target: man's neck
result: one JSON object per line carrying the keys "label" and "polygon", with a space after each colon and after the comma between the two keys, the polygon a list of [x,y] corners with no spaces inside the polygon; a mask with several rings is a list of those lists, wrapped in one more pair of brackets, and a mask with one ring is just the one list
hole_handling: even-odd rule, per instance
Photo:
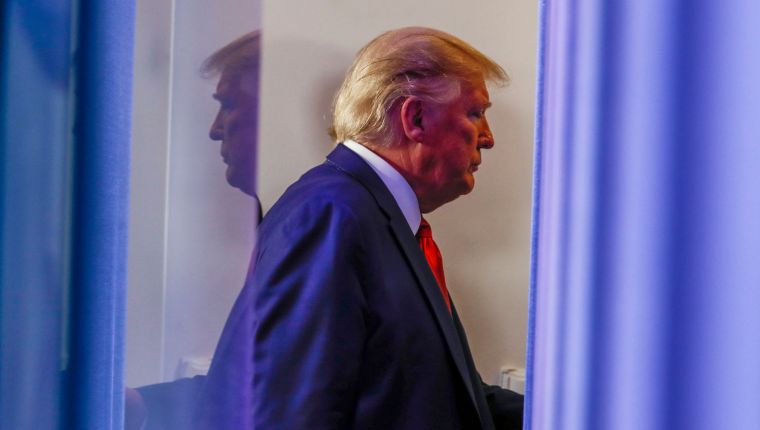
{"label": "man's neck", "polygon": [[406,178],[401,173],[397,167],[390,163],[381,155],[366,145],[361,144],[357,142],[349,140],[343,143],[348,149],[354,152],[359,156],[371,167],[391,193],[408,224],[412,233],[416,233],[421,217],[418,199]]}
{"label": "man's neck", "polygon": [[403,176],[412,189],[417,198],[421,213],[429,213],[436,209],[441,204],[435,204],[427,199],[420,197],[432,194],[426,187],[427,183],[415,167],[419,165],[419,157],[415,151],[421,149],[418,143],[414,142],[404,142],[390,146],[380,145],[373,145],[369,144],[365,145],[377,155],[382,158]]}

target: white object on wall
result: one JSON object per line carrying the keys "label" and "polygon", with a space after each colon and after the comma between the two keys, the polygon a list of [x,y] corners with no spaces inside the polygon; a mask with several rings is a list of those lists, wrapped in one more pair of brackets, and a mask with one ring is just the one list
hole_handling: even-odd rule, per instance
{"label": "white object on wall", "polygon": [[176,371],[176,379],[192,377],[199,375],[206,375],[208,372],[212,361],[212,357],[203,355],[204,356],[184,356],[180,358]]}
{"label": "white object on wall", "polygon": [[502,387],[524,395],[525,391],[526,372],[524,368],[502,368],[501,372],[500,385]]}

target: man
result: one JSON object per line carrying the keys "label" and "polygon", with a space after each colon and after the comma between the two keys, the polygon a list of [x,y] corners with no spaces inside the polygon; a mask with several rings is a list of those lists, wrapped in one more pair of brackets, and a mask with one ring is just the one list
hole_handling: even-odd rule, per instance
{"label": "man", "polygon": [[256,145],[258,134],[259,79],[260,59],[260,32],[254,31],[239,38],[212,54],[203,64],[202,71],[207,76],[221,75],[213,97],[221,105],[208,133],[212,141],[221,142],[220,153],[224,162],[227,166],[225,174],[227,182],[250,196],[256,197],[255,188]]}
{"label": "man", "polygon": [[440,258],[422,216],[472,190],[483,150],[495,145],[484,111],[491,105],[485,81],[505,82],[508,78],[502,68],[463,41],[441,31],[425,28],[404,28],[382,34],[360,50],[335,99],[333,133],[338,144],[325,163],[307,172],[284,193],[260,225],[254,267],[224,329],[208,379],[236,394],[235,407],[224,413],[202,413],[204,425],[210,427],[237,413],[229,425],[238,428],[275,429],[342,429],[425,430],[521,428],[522,395],[483,385],[476,370],[455,308],[446,289]]}
{"label": "man", "polygon": [[[226,166],[225,174],[227,182],[255,199],[259,210],[256,224],[261,218],[261,207],[255,192],[256,146],[257,142],[260,56],[260,31],[255,31],[244,35],[215,52],[203,63],[202,72],[206,77],[220,76],[213,98],[221,105],[208,133],[212,141],[221,142],[220,154]],[[162,430],[189,428],[195,425],[200,410],[207,415],[225,415],[210,428],[235,428],[231,425],[226,426],[238,412],[230,413],[233,408],[248,410],[248,405],[241,407],[241,398],[231,391],[233,384],[218,376],[210,380],[202,376],[126,390],[125,429]],[[237,372],[237,378],[241,368],[233,366],[230,370]]]}

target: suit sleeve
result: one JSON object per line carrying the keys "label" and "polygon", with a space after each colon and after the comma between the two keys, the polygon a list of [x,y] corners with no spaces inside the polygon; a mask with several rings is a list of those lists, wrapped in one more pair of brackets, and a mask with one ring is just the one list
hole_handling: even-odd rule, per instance
{"label": "suit sleeve", "polygon": [[365,256],[359,223],[351,210],[333,202],[311,202],[294,209],[282,220],[269,219],[262,227],[254,279],[254,310],[255,320],[253,386],[253,420],[255,429],[348,429],[355,408],[357,379],[366,332],[365,319],[366,304],[361,282]]}
{"label": "suit sleeve", "polygon": [[481,382],[486,399],[494,424],[496,430],[521,430],[523,427],[523,418],[524,396],[522,395],[495,385],[489,385],[482,382]]}
{"label": "suit sleeve", "polygon": [[184,428],[190,428],[193,413],[196,407],[197,398],[206,377],[201,375],[191,378],[184,378],[169,382],[149,385],[136,388],[144,400],[147,414],[144,430],[164,430]]}

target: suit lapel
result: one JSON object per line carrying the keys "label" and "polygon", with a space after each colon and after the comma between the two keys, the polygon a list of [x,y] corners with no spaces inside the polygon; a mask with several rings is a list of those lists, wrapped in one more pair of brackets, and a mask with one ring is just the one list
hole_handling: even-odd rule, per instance
{"label": "suit lapel", "polygon": [[470,396],[479,413],[478,402],[473,390],[471,376],[468,368],[462,343],[462,339],[458,337],[452,316],[449,312],[436,280],[414,237],[409,234],[408,225],[400,225],[407,221],[396,218],[391,220],[391,227],[396,238],[414,272],[425,295],[432,308],[458,370],[462,378]]}
{"label": "suit lapel", "polygon": [[409,226],[395,200],[383,182],[367,164],[356,154],[340,143],[327,157],[329,163],[351,176],[363,185],[373,196],[389,220],[389,225],[398,244],[411,267],[440,327],[449,350],[471,399],[480,416],[480,404],[473,389],[473,383],[472,376],[467,364],[468,360],[465,356],[465,350],[470,351],[463,343],[467,341],[459,338],[452,316],[449,312],[434,276],[425,258],[409,228]]}

